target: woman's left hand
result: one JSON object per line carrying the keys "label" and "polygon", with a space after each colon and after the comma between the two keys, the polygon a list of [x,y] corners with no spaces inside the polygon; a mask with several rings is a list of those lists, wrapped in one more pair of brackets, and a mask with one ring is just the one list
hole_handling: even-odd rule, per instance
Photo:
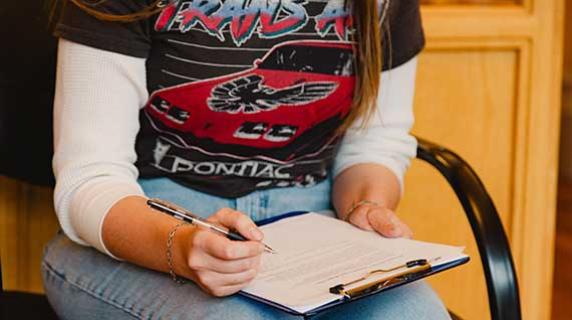
{"label": "woman's left hand", "polygon": [[398,218],[394,211],[381,205],[364,204],[355,208],[349,215],[349,217],[345,216],[345,220],[358,227],[365,230],[373,230],[384,236],[389,238],[400,237],[411,238],[413,234],[410,228],[402,221]]}
{"label": "woman's left hand", "polygon": [[373,164],[358,164],[345,170],[337,176],[334,182],[332,196],[335,209],[339,218],[365,230],[373,230],[386,237],[402,237],[411,238],[413,233],[409,227],[397,217],[393,209],[399,201],[401,191],[396,175],[384,166]]}

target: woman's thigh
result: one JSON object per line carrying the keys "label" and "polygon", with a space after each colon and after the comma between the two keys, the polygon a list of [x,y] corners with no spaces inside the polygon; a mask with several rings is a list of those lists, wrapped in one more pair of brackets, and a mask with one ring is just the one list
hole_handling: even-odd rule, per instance
{"label": "woman's thigh", "polygon": [[157,198],[169,201],[187,209],[191,211],[195,214],[206,218],[222,208],[235,208],[235,200],[216,196],[194,190],[177,183],[167,178],[153,178],[151,179],[139,179],[138,182],[144,191],[146,196],[152,198]]}
{"label": "woman's thigh", "polygon": [[[42,267],[46,292],[54,308],[63,319],[255,319],[284,319],[293,318],[289,314],[238,295],[224,298],[215,298],[206,294],[193,284],[179,285],[173,282],[168,275],[141,268],[125,262],[116,261],[93,249],[77,245],[61,234],[47,246]],[[157,197],[172,201],[205,217],[224,207],[234,208],[247,213],[255,220],[271,217],[285,212],[301,210],[321,211],[331,209],[330,198],[331,181],[327,180],[309,188],[285,188],[260,191],[235,199],[228,199],[209,195],[186,188],[167,179],[139,180],[148,197]],[[337,319],[353,318],[360,319],[447,319],[446,314],[441,302],[428,285],[420,283],[397,289],[336,308],[318,316],[318,318]]]}
{"label": "woman's thigh", "polygon": [[327,179],[315,185],[308,187],[293,187],[279,188],[257,191],[235,199],[224,198],[199,192],[186,187],[166,178],[154,178],[152,179],[142,179],[138,181],[148,197],[159,198],[170,201],[188,209],[199,216],[208,217],[220,209],[226,207],[241,211],[256,221],[276,216],[286,212],[297,211],[317,211],[332,210],[330,197],[331,189],[331,179]]}
{"label": "woman's thigh", "polygon": [[[319,212],[327,210],[332,210],[331,195],[331,179],[327,179],[310,187],[296,187],[278,188],[261,191],[258,197],[262,197],[263,201],[258,206],[260,210],[258,214],[260,218],[267,218],[287,212],[298,211],[310,211]],[[256,213],[256,207],[251,210]]]}
{"label": "woman's thigh", "polygon": [[215,298],[205,293],[192,283],[181,285],[174,282],[168,275],[139,267],[112,259],[91,248],[80,246],[72,242],[62,234],[55,237],[46,248],[42,269],[47,297],[61,319],[118,319],[282,319],[293,318],[288,314],[238,295],[224,298]]}
{"label": "woman's thigh", "polygon": [[[168,275],[141,268],[128,263],[114,260],[93,249],[77,245],[60,233],[47,247],[42,267],[46,292],[55,310],[62,319],[239,319],[291,319],[295,317],[281,311],[238,295],[222,298],[210,297],[193,284],[179,285],[173,282]],[[335,308],[316,317],[320,319],[385,319],[389,320],[428,319],[449,319],[441,302],[430,287],[423,282],[419,282]]]}

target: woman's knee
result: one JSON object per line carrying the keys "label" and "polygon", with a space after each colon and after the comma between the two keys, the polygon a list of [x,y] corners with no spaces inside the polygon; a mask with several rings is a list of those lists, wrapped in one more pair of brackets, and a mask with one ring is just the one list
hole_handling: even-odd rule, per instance
{"label": "woman's knee", "polygon": [[135,315],[117,305],[101,299],[92,293],[85,290],[75,284],[68,282],[66,278],[48,265],[42,263],[42,274],[45,292],[52,307],[60,319],[65,320],[82,319],[91,320],[108,319],[129,320],[138,319]]}

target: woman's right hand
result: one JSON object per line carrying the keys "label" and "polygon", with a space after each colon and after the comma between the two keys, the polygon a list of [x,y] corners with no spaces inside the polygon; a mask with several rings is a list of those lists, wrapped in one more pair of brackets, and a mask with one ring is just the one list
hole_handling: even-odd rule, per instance
{"label": "woman's right hand", "polygon": [[206,220],[210,222],[238,232],[250,241],[233,241],[212,231],[201,228],[189,228],[190,232],[180,233],[187,236],[177,238],[185,253],[187,268],[185,275],[192,280],[206,292],[214,296],[220,297],[230,295],[242,289],[255,278],[259,270],[264,247],[262,243],[263,234],[249,217],[242,213],[225,207]]}

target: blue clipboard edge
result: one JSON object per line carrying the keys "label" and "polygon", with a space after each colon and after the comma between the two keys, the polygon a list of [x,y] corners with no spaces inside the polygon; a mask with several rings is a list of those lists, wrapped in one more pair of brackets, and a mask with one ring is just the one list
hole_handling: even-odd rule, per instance
{"label": "blue clipboard edge", "polygon": [[[339,300],[323,305],[319,307],[303,313],[296,311],[285,306],[263,298],[241,291],[238,294],[263,303],[294,315],[308,317],[313,316],[328,309],[344,304],[349,303],[395,288],[399,287],[404,285],[442,272],[443,271],[465,264],[470,261],[470,256],[463,257],[464,258],[445,264],[433,267],[428,271],[411,278],[409,280],[401,282],[382,288],[381,289],[364,295],[354,299],[350,299],[340,296]],[[262,226],[268,224],[284,219],[308,213],[308,211],[293,211],[270,218],[264,219],[256,222],[257,226]]]}
{"label": "blue clipboard edge", "polygon": [[256,222],[257,225],[260,226],[266,225],[283,219],[301,215],[309,213],[309,211],[291,211],[293,212],[289,212],[273,217],[264,219]]}

